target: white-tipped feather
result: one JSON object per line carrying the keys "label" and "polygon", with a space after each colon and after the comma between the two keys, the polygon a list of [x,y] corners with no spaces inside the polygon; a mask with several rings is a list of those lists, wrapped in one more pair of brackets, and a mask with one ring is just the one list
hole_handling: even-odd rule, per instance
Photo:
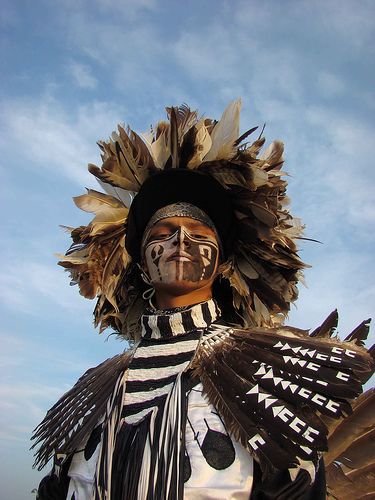
{"label": "white-tipped feather", "polygon": [[106,193],[115,198],[116,198],[122,202],[125,206],[129,208],[133,200],[135,195],[135,191],[128,191],[119,187],[115,187],[97,178],[96,179],[97,181]]}
{"label": "white-tipped feather", "polygon": [[237,99],[229,104],[225,110],[219,122],[215,126],[211,134],[212,146],[210,150],[203,160],[207,161],[218,160],[231,158],[236,150],[234,144],[239,136],[239,126],[240,112],[242,105],[241,99]]}
{"label": "white-tipped feather", "polygon": [[168,143],[168,135],[165,129],[154,142],[148,142],[146,143],[149,150],[154,161],[155,166],[160,169],[162,169],[167,161],[170,155],[170,149]]}
{"label": "white-tipped feather", "polygon": [[269,165],[273,165],[281,163],[284,161],[283,155],[284,149],[284,143],[279,140],[275,140],[270,144],[260,156],[260,159],[266,161]]}

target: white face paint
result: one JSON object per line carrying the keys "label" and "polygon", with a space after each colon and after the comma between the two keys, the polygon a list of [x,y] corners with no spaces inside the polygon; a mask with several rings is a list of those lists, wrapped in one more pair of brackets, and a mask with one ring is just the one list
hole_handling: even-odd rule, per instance
{"label": "white face paint", "polygon": [[219,252],[219,248],[216,236],[213,230],[201,222],[185,217],[174,217],[161,220],[155,224],[145,239],[143,252],[148,273],[152,283],[159,283],[170,284],[183,281],[194,282],[200,285],[214,277],[217,268]]}

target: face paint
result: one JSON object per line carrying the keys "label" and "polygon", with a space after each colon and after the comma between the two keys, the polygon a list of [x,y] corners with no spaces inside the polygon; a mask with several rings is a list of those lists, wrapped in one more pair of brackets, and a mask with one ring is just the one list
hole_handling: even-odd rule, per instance
{"label": "face paint", "polygon": [[198,282],[211,279],[215,273],[217,264],[219,251],[217,239],[209,228],[199,229],[182,224],[170,228],[162,226],[155,234],[151,233],[146,239],[144,249],[144,257],[149,275],[153,283],[161,282],[165,284],[184,281]]}

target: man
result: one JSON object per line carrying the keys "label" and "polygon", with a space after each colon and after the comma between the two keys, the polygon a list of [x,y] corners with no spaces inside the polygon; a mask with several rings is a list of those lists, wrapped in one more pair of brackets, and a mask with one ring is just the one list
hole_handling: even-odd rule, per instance
{"label": "man", "polygon": [[[325,498],[324,470],[320,458],[327,445],[327,429],[320,415],[338,418],[350,412],[349,400],[357,395],[371,370],[371,356],[359,345],[366,329],[365,324],[350,337],[351,344],[328,338],[335,325],[334,315],[309,337],[306,332],[278,325],[296,296],[296,284],[304,264],[299,260],[294,240],[301,232],[284,205],[286,183],[281,179],[282,147],[278,142],[261,159],[256,156],[264,141],[261,137],[248,147],[239,145],[253,130],[238,137],[239,101],[229,105],[220,122],[199,118],[186,107],[168,109],[169,123],[160,122],[152,137],[139,138],[134,132],[120,128],[110,143],[102,143],[103,167],[88,167],[111,196],[93,191],[75,200],[79,207],[97,214],[90,225],[72,230],[73,245],[61,262],[71,273],[86,297],[98,296],[94,319],[103,329],[109,326],[136,343],[135,348],[88,371],[50,411],[33,436],[42,443],[36,459],[42,466],[54,455],[54,470],[40,485],[39,498],[173,499]],[[128,211],[125,190],[137,193]]]}

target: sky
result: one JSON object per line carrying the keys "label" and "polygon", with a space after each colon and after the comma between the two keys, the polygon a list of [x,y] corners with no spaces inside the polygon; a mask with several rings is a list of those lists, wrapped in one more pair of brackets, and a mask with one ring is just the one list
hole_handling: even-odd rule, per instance
{"label": "sky", "polygon": [[339,333],[343,339],[357,324],[373,315],[375,300],[374,271],[375,174],[373,152],[375,97],[374,92],[375,2],[363,0],[188,0],[184,2],[168,0],[1,0],[0,176],[1,230],[0,263],[0,440],[0,500],[33,498],[31,492],[45,472],[33,471],[29,435],[48,409],[86,370],[127,347],[108,332],[98,336],[92,325],[93,302],[80,297],[76,287],[70,287],[68,275],[56,264],[56,253],[63,253],[69,246],[69,237],[58,225],[76,226],[89,223],[89,215],[79,211],[70,198],[84,193],[85,187],[98,188],[95,180],[87,171],[87,163],[99,163],[98,139],[107,139],[118,123],[126,123],[140,133],[165,116],[165,106],[187,103],[204,115],[219,119],[228,102],[242,96],[241,131],[266,123],[267,145],[274,139],[284,140],[292,213],[301,217],[306,225],[305,235],[322,243],[305,242],[301,247],[301,257],[313,267],[305,272],[306,286],[300,286],[300,297],[287,322],[301,328],[314,328],[336,307],[340,315]]}

